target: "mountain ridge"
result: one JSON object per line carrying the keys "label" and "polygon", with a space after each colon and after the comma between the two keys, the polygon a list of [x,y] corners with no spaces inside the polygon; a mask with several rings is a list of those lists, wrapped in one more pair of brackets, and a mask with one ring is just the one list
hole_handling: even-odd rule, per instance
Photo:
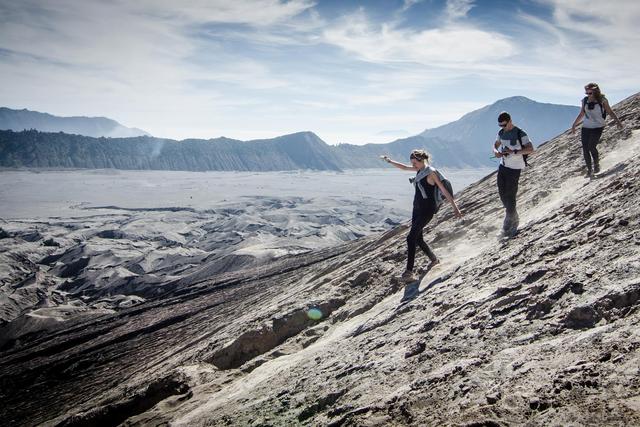
{"label": "mountain ridge", "polygon": [[107,141],[63,134],[35,133],[0,131],[0,167],[55,167],[176,170],[199,171],[213,170],[268,171],[306,169],[339,171],[346,169],[379,168],[386,166],[378,159],[382,154],[397,159],[406,159],[411,149],[425,149],[430,152],[435,166],[457,168],[494,167],[490,147],[497,133],[496,118],[502,108],[510,109],[516,124],[523,126],[537,146],[544,139],[566,129],[577,114],[579,108],[538,103],[523,97],[511,97],[466,114],[458,120],[413,136],[398,139],[386,144],[353,145],[349,144],[328,145],[312,131],[303,131],[268,139],[243,141],[222,137],[204,140],[191,138],[180,141],[149,136],[130,138],[111,138]]}
{"label": "mountain ridge", "polygon": [[6,107],[0,107],[0,129],[5,130],[17,130],[15,131],[34,129],[40,130],[46,132],[60,132],[95,137],[122,137],[151,136],[148,133],[140,129],[127,127],[110,118],[100,116],[96,117],[80,116],[73,116],[63,117],[37,111],[29,110],[25,108],[19,110]]}

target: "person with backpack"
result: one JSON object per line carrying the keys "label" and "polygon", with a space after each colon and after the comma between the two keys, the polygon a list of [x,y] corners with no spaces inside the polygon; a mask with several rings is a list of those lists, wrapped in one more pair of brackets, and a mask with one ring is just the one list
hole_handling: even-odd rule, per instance
{"label": "person with backpack", "polygon": [[588,83],[585,87],[585,92],[586,96],[582,99],[582,104],[580,112],[574,121],[571,129],[574,134],[576,127],[582,119],[581,141],[584,157],[587,169],[586,176],[590,177],[600,172],[599,157],[597,146],[606,123],[606,118],[607,114],[614,118],[619,129],[622,129],[622,124],[616,115],[610,107],[605,95],[601,93],[599,86],[595,83]]}
{"label": "person with backpack", "polygon": [[501,159],[497,175],[497,184],[500,198],[505,209],[505,217],[503,222],[502,233],[505,237],[512,237],[516,234],[519,223],[519,216],[516,207],[516,199],[521,172],[527,164],[526,157],[535,150],[525,131],[514,125],[509,112],[501,112],[498,117],[498,124],[500,128],[493,149],[495,156]]}
{"label": "person with backpack", "polygon": [[420,247],[430,259],[432,266],[438,264],[439,260],[425,241],[423,237],[423,229],[430,221],[438,210],[444,199],[448,200],[452,206],[456,217],[461,218],[462,214],[454,201],[451,184],[439,171],[429,166],[430,155],[423,150],[413,150],[410,155],[411,166],[393,160],[386,156],[381,156],[383,160],[401,170],[416,172],[416,177],[409,179],[415,188],[411,226],[407,239],[408,255],[406,269],[402,275],[404,281],[409,282],[417,280],[413,273],[416,246]]}

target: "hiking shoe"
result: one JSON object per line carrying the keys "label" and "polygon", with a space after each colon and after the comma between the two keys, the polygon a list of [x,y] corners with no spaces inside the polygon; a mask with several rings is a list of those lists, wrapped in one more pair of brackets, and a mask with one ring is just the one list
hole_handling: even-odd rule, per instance
{"label": "hiking shoe", "polygon": [[519,222],[519,216],[517,212],[514,212],[510,214],[506,214],[505,218],[503,222],[503,234],[507,235],[512,233],[512,230],[514,230],[518,228]]}
{"label": "hiking shoe", "polygon": [[511,219],[509,215],[506,215],[503,221],[502,227],[503,233],[510,228],[511,224]]}
{"label": "hiking shoe", "polygon": [[600,172],[600,167],[598,163],[597,162],[594,166],[594,174],[596,174]]}
{"label": "hiking shoe", "polygon": [[511,223],[511,227],[514,231],[517,230],[517,229],[519,225],[519,216],[517,212],[515,212],[512,216]]}
{"label": "hiking shoe", "polygon": [[401,278],[404,282],[412,282],[417,280],[417,279],[413,273],[413,272],[409,270],[405,270],[402,275]]}
{"label": "hiking shoe", "polygon": [[512,238],[516,235],[518,230],[517,227],[513,227],[508,230],[505,230],[504,233],[504,237],[508,238]]}

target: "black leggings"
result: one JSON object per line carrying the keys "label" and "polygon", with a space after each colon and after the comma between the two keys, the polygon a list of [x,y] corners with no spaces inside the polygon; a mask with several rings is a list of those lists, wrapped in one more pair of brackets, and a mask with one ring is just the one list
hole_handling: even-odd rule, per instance
{"label": "black leggings", "polygon": [[590,172],[592,169],[592,158],[594,166],[599,166],[599,154],[597,149],[597,145],[599,141],[602,134],[604,128],[585,128],[583,127],[581,131],[581,139],[583,151],[584,158],[588,169]]}
{"label": "black leggings", "polygon": [[520,169],[513,169],[500,165],[497,176],[497,182],[500,198],[508,216],[510,216],[516,213],[516,199],[521,171]]}
{"label": "black leggings", "polygon": [[407,266],[407,270],[412,271],[414,267],[416,249],[416,245],[422,249],[432,262],[438,259],[423,238],[423,229],[430,221],[435,213],[433,208],[422,210],[416,209],[414,208],[412,216],[412,223],[410,231],[407,237],[408,253]]}

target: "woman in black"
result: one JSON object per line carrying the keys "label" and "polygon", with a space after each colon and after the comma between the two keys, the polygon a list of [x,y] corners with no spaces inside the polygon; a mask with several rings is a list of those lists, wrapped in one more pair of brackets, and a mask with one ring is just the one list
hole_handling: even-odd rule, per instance
{"label": "woman in black", "polygon": [[415,193],[413,204],[412,222],[410,231],[407,237],[408,252],[407,267],[401,278],[407,281],[417,280],[413,273],[416,245],[420,247],[430,259],[433,265],[437,264],[439,260],[423,238],[423,229],[433,217],[436,211],[435,189],[436,185],[453,207],[455,215],[460,218],[462,215],[452,196],[443,185],[435,169],[429,166],[430,155],[423,150],[413,150],[410,156],[411,166],[392,160],[386,156],[381,156],[385,161],[402,170],[413,171],[417,173],[414,181]]}

